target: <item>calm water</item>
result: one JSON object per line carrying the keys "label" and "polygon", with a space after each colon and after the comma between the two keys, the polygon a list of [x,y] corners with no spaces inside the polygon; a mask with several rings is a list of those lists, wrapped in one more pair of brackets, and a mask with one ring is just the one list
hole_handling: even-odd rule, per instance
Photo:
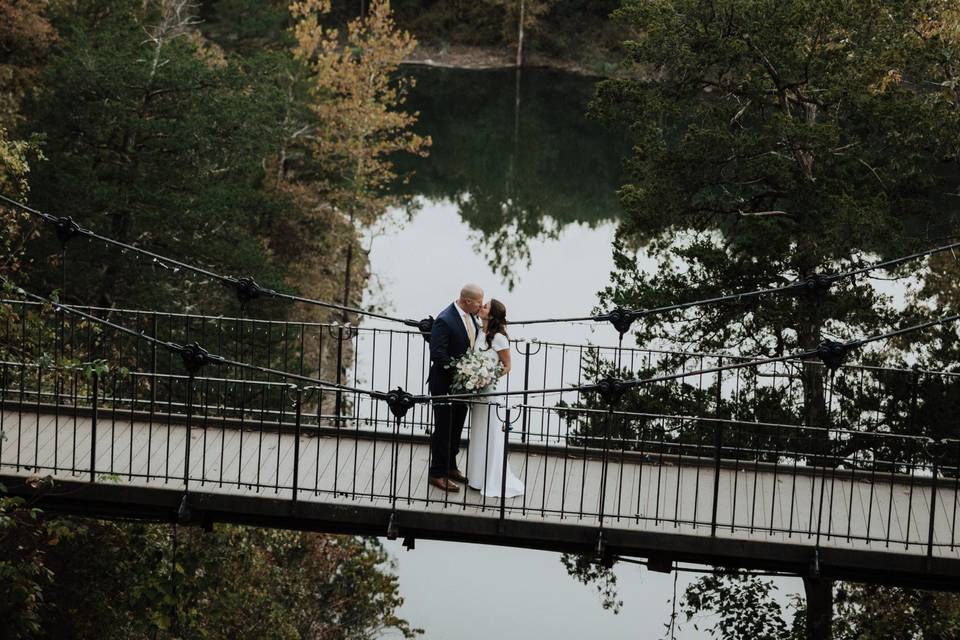
{"label": "calm water", "polygon": [[[367,299],[403,316],[420,317],[435,313],[452,300],[464,281],[475,281],[507,304],[509,318],[588,315],[596,303],[596,292],[605,286],[612,268],[610,245],[620,213],[616,196],[621,159],[627,149],[623,142],[584,116],[595,83],[592,79],[544,70],[524,70],[520,85],[520,108],[517,112],[515,74],[510,70],[480,71],[410,68],[418,83],[410,96],[409,109],[421,112],[417,132],[432,136],[434,142],[429,158],[402,158],[397,167],[403,173],[414,172],[405,192],[414,196],[420,209],[409,220],[400,210],[387,217],[386,230],[372,241],[371,264],[373,277]],[[590,331],[586,326],[542,327],[523,335],[548,339],[580,339]]]}
{"label": "calm water", "polygon": [[521,77],[517,110],[517,87],[513,70],[473,71],[415,68],[411,71],[417,83],[408,100],[410,109],[421,112],[417,132],[432,136],[434,143],[429,158],[406,159],[398,164],[401,171],[415,173],[407,190],[431,204],[443,203],[453,207],[462,226],[470,231],[478,251],[505,285],[522,281],[527,270],[538,267],[530,252],[538,239],[557,239],[566,227],[579,224],[598,231],[620,216],[615,191],[620,181],[620,159],[627,150],[623,142],[583,115],[593,91],[594,80],[543,70],[526,70]]}
{"label": "calm water", "polygon": [[[366,300],[406,318],[435,314],[454,299],[462,283],[476,280],[491,295],[505,301],[511,318],[587,316],[597,303],[597,292],[607,284],[613,266],[610,247],[619,213],[615,192],[620,178],[620,160],[626,151],[624,143],[584,117],[594,80],[552,72],[527,70],[522,75],[519,118],[515,109],[515,78],[512,71],[414,70],[418,83],[409,105],[422,113],[418,131],[434,138],[431,157],[402,163],[400,169],[416,172],[406,189],[416,197],[420,209],[410,218],[397,210],[371,239],[371,282]],[[602,610],[593,588],[583,586],[567,576],[556,553],[418,540],[416,550],[407,553],[398,544],[387,543],[397,562],[402,593],[407,601],[400,612],[415,625],[426,628],[425,640],[564,638],[591,635],[614,639],[661,638],[670,613],[673,576],[648,572],[633,564],[616,567],[624,609],[618,617]],[[512,336],[613,345],[617,336],[610,327],[578,324],[514,328]],[[691,576],[682,574],[677,584],[681,594]],[[676,637],[701,638],[691,627]]]}

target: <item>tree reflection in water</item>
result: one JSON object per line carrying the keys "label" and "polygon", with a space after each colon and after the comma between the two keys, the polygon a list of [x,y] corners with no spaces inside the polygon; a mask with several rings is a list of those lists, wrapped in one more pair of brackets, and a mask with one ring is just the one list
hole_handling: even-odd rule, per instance
{"label": "tree reflection in water", "polygon": [[397,169],[402,173],[415,172],[404,190],[432,201],[446,200],[454,203],[463,220],[474,233],[477,249],[485,255],[491,267],[511,289],[516,268],[530,266],[529,242],[534,239],[555,238],[570,222],[593,226],[619,217],[616,190],[620,180],[620,158],[627,156],[626,144],[586,118],[586,107],[593,93],[594,79],[540,69],[525,69],[520,79],[520,114],[515,114],[516,95],[514,70],[461,70],[406,67],[403,72],[417,79],[408,101],[408,108],[421,113],[416,132],[431,135],[434,142],[429,158],[397,157]]}

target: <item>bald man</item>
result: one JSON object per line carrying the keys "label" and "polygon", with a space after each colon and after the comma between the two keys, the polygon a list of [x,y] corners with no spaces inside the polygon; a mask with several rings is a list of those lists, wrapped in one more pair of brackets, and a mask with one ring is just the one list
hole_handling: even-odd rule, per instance
{"label": "bald man", "polygon": [[[482,306],[484,293],[480,286],[469,283],[462,288],[458,299],[447,307],[437,316],[431,329],[430,342],[431,365],[428,380],[430,395],[449,395],[453,379],[453,362],[473,347],[480,331],[480,324],[475,316]],[[464,424],[468,410],[467,403],[436,401],[433,405],[435,427],[431,439],[431,462],[429,470],[429,481],[431,485],[449,492],[458,492],[460,488],[454,481],[466,482],[466,478],[457,467],[457,457]]]}

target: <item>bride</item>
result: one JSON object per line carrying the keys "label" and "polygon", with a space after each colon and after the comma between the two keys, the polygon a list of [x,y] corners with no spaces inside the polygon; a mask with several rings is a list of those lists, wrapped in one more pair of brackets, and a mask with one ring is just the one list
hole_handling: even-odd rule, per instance
{"label": "bride", "polygon": [[[504,439],[502,422],[488,403],[496,400],[496,397],[489,397],[471,405],[468,458],[468,483],[470,487],[479,490],[484,496],[500,498],[503,485]],[[478,314],[482,322],[482,332],[473,347],[491,359],[499,359],[503,366],[502,379],[479,391],[484,394],[498,390],[499,383],[510,370],[510,345],[506,332],[506,307],[498,300],[492,299],[482,306]],[[508,465],[506,472],[505,498],[523,495],[524,486],[521,480],[513,474]]]}

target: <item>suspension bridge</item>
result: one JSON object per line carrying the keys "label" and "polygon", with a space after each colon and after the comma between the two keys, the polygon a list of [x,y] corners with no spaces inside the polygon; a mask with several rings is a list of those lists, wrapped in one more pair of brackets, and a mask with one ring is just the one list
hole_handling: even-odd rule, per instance
{"label": "suspension bridge", "polygon": [[[0,482],[43,508],[70,513],[191,523],[237,522],[278,527],[403,538],[410,547],[418,537],[594,554],[603,562],[627,556],[645,557],[651,568],[667,570],[679,561],[954,590],[960,576],[960,534],[957,530],[960,446],[955,425],[960,392],[956,373],[846,364],[852,351],[897,335],[956,321],[956,315],[849,342],[826,342],[815,350],[768,359],[625,347],[621,340],[634,320],[652,312],[617,309],[588,319],[612,324],[621,339],[609,346],[513,341],[515,364],[504,393],[466,398],[424,396],[430,322],[394,318],[289,295],[299,301],[372,316],[384,326],[299,322],[83,307],[24,292],[0,303]],[[463,400],[491,405],[488,415],[504,438],[504,460],[525,483],[524,495],[501,500],[472,491],[450,494],[427,484],[433,405]],[[697,302],[707,304],[767,294],[825,289],[848,274],[807,278],[796,285]],[[240,301],[286,295],[260,288],[253,280],[203,272],[236,289]],[[91,233],[66,219],[49,217],[63,240]],[[196,267],[131,247],[178,270]],[[460,458],[462,471],[491,464],[491,460]],[[928,252],[847,272],[888,267]]]}

